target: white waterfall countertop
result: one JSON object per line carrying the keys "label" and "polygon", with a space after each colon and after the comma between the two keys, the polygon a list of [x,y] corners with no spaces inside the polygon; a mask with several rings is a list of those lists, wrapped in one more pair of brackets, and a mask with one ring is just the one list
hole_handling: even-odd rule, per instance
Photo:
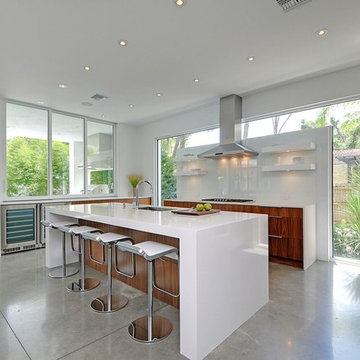
{"label": "white waterfall countertop", "polygon": [[169,211],[156,211],[146,210],[136,209],[129,207],[124,208],[122,204],[116,203],[102,203],[98,204],[65,205],[59,206],[49,207],[50,212],[74,218],[97,222],[149,232],[175,237],[180,237],[184,231],[185,233],[209,229],[239,222],[251,219],[257,219],[259,215],[250,213],[242,213],[222,211],[218,213],[200,216],[192,215],[184,215],[174,214],[170,211],[171,207],[168,207]]}
{"label": "white waterfall countertop", "polygon": [[[51,221],[72,220],[80,219],[178,238],[180,255],[180,353],[190,359],[198,360],[203,358],[268,302],[268,250],[267,246],[268,232],[267,215],[230,212],[223,212],[201,216],[180,215],[171,213],[171,211],[155,211],[125,208],[120,203],[106,203],[101,204],[71,205],[47,207],[47,219]],[[47,229],[46,265],[50,268],[61,264],[61,244],[59,231]],[[77,254],[71,253],[70,244],[67,250],[68,263],[77,261]]]}

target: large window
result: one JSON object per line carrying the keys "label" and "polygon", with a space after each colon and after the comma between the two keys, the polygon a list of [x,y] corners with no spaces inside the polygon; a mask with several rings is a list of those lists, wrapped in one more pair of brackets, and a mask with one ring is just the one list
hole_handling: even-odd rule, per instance
{"label": "large window", "polygon": [[241,126],[242,139],[246,139],[283,133],[301,130],[310,127],[316,127],[327,126],[326,122],[323,117],[321,119],[321,109],[313,109],[281,115],[243,123],[239,126]]}
{"label": "large window", "polygon": [[54,195],[80,194],[84,193],[84,168],[83,164],[84,154],[84,119],[57,113],[52,113],[52,186]]}
{"label": "large window", "polygon": [[[6,193],[8,197],[33,197],[102,194],[109,194],[114,192],[113,149],[114,125],[69,115],[12,103],[6,103],[6,136],[7,140],[6,169],[7,188]],[[48,129],[51,129],[50,138]],[[87,152],[84,151],[87,143]]]}
{"label": "large window", "polygon": [[114,183],[113,179],[114,175],[113,168],[113,133],[112,126],[105,124],[92,122],[88,122],[87,131],[87,155],[88,177],[88,182],[89,190],[93,193],[114,193]]}
{"label": "large window", "polygon": [[177,196],[177,182],[176,177],[177,163],[175,160],[178,150],[183,148],[200,146],[202,145],[215,144],[219,142],[219,128],[209,130],[196,132],[178,136],[170,137],[158,140],[158,154],[160,158],[158,162],[158,170],[160,181],[158,181],[158,192],[160,196],[160,203],[165,199],[175,199]]}
{"label": "large window", "polygon": [[46,196],[48,193],[48,111],[12,104],[7,104],[6,110],[7,124],[6,132],[7,146],[7,159],[6,163],[7,185],[7,196],[11,197],[24,196]]}

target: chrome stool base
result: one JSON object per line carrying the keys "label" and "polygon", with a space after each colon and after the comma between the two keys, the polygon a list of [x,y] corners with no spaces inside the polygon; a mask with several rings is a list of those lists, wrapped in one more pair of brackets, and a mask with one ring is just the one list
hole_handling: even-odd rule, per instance
{"label": "chrome stool base", "polygon": [[120,295],[112,295],[111,298],[111,307],[109,307],[108,302],[108,295],[104,295],[95,299],[91,302],[91,307],[95,312],[102,313],[110,313],[119,310],[127,305],[129,301],[127,297]]}
{"label": "chrome stool base", "polygon": [[85,278],[84,285],[84,287],[82,287],[82,279],[80,279],[76,282],[71,282],[73,283],[68,284],[67,289],[68,291],[73,292],[85,292],[91,290],[95,288],[100,285],[100,280],[95,278]]}
{"label": "chrome stool base", "polygon": [[64,278],[72,276],[78,273],[79,271],[78,267],[77,267],[73,265],[66,265],[65,272],[65,274],[64,275],[63,267],[57,268],[50,271],[48,275],[52,278]]}
{"label": "chrome stool base", "polygon": [[148,316],[143,316],[130,323],[128,330],[129,334],[134,340],[145,343],[152,343],[160,341],[164,339],[169,336],[172,331],[173,326],[171,322],[167,319],[163,317],[157,316],[152,317],[152,337],[150,340],[148,337],[149,332],[148,331]]}

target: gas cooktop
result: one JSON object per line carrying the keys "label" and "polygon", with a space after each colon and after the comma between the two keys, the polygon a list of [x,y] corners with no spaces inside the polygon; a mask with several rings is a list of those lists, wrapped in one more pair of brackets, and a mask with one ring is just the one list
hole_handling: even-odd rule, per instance
{"label": "gas cooktop", "polygon": [[202,199],[202,201],[219,202],[251,202],[254,200],[247,199],[243,199],[225,198],[208,198],[206,199]]}

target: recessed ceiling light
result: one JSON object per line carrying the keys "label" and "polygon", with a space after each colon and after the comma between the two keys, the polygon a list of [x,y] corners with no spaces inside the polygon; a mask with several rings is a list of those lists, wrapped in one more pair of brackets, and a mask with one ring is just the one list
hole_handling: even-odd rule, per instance
{"label": "recessed ceiling light", "polygon": [[251,56],[246,59],[250,62],[253,62],[255,59],[255,57],[253,56]]}
{"label": "recessed ceiling light", "polygon": [[133,104],[129,104],[130,109],[131,108],[134,108],[136,106]]}
{"label": "recessed ceiling light", "polygon": [[317,31],[317,35],[319,36],[323,36],[327,34],[328,32],[328,30],[326,29],[321,29]]}
{"label": "recessed ceiling light", "polygon": [[161,97],[162,95],[162,93],[156,93],[157,98],[158,97]]}
{"label": "recessed ceiling light", "polygon": [[63,84],[59,84],[59,88],[64,88],[62,89],[67,88],[67,85]]}
{"label": "recessed ceiling light", "polygon": [[175,5],[179,7],[181,7],[185,5],[185,0],[175,0]]}
{"label": "recessed ceiling light", "polygon": [[200,81],[200,79],[198,78],[196,78],[192,80],[196,83],[199,83]]}
{"label": "recessed ceiling light", "polygon": [[127,44],[128,44],[126,40],[121,40],[118,42],[120,46],[127,46]]}
{"label": "recessed ceiling light", "polygon": [[40,105],[44,105],[44,102],[42,101],[37,101],[37,104]]}
{"label": "recessed ceiling light", "polygon": [[90,71],[91,69],[92,68],[88,65],[84,66],[84,68],[85,71]]}

